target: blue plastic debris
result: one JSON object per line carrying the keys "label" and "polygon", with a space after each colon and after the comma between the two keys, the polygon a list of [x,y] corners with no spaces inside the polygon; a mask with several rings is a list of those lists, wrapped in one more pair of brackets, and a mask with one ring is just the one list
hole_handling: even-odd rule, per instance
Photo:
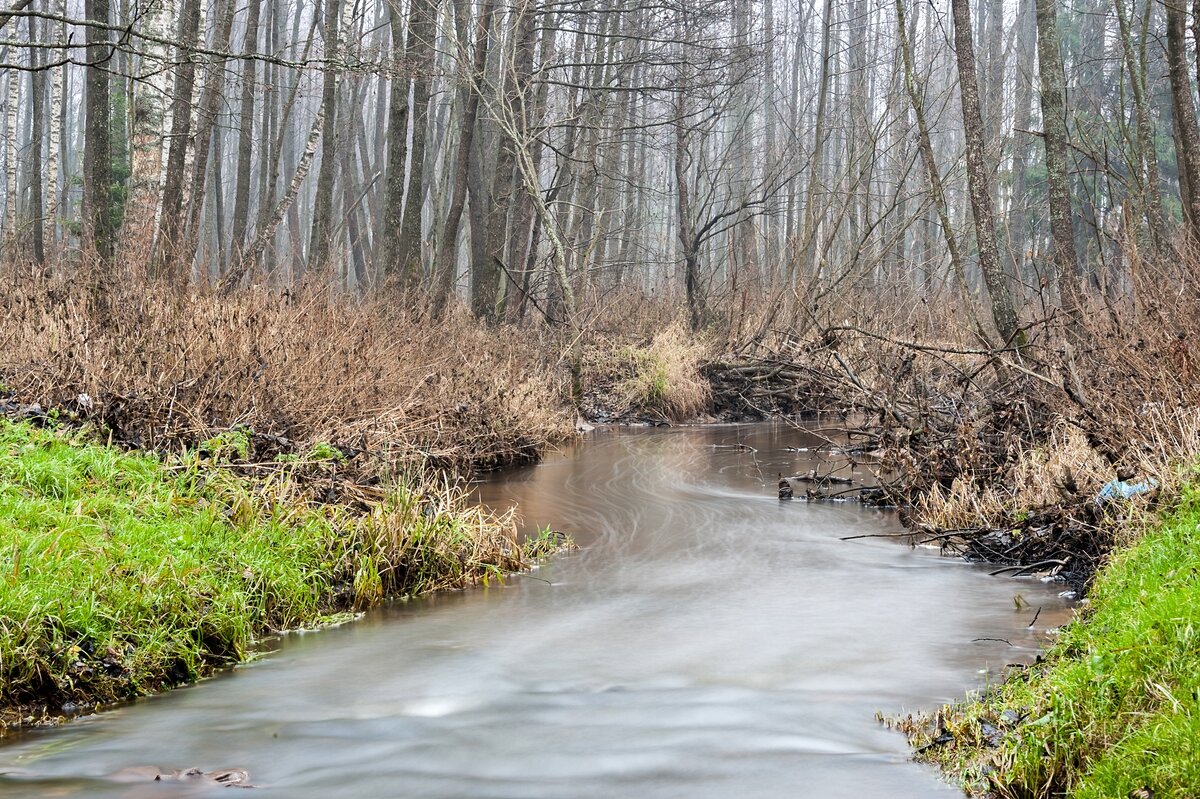
{"label": "blue plastic debris", "polygon": [[1157,481],[1152,478],[1139,482],[1130,482],[1114,479],[1100,489],[1094,500],[1097,505],[1104,505],[1119,499],[1126,500],[1138,495],[1150,492],[1158,487]]}

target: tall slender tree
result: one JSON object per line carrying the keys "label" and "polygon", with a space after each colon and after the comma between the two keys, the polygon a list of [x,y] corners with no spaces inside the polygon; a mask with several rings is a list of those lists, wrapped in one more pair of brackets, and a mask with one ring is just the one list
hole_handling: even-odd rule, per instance
{"label": "tall slender tree", "polygon": [[969,0],[951,0],[954,45],[959,77],[959,90],[964,130],[968,187],[977,243],[980,270],[989,294],[993,321],[1005,346],[1020,346],[1024,344],[1009,288],[999,257],[992,199],[990,170],[986,162],[986,147],[981,116]]}
{"label": "tall slender tree", "polygon": [[86,100],[86,125],[83,158],[83,217],[84,249],[104,263],[111,261],[114,253],[115,235],[111,193],[112,177],[110,76],[108,65],[113,53],[109,38],[110,11],[109,0],[85,0],[85,15],[92,23],[86,29],[87,61],[85,84]]}
{"label": "tall slender tree", "polygon": [[[46,262],[45,245],[45,216],[43,192],[44,179],[43,144],[45,133],[45,117],[46,87],[45,72],[41,69],[42,55],[36,47],[30,50],[31,65],[30,79],[31,113],[31,132],[29,152],[29,213],[31,256],[34,263],[43,268]],[[28,40],[35,42],[40,40],[40,21],[34,17],[28,17]]]}
{"label": "tall slender tree", "polygon": [[199,36],[200,14],[200,0],[182,0],[178,25],[178,44],[175,49],[175,77],[171,100],[171,118],[168,151],[155,244],[151,262],[151,273],[162,276],[173,275],[182,256],[183,218],[183,205],[187,148],[191,142],[193,103],[196,71],[194,52]]}
{"label": "tall slender tree", "polygon": [[1065,78],[1058,31],[1056,0],[1036,0],[1036,12],[1041,105],[1051,233],[1056,276],[1062,305],[1074,328],[1080,321],[1079,266],[1075,243],[1070,184],[1070,165],[1067,155],[1068,134],[1066,114]]}
{"label": "tall slender tree", "polygon": [[472,55],[469,31],[469,0],[455,0],[454,5],[457,52],[460,64],[470,63],[469,72],[460,66],[460,78],[457,93],[458,103],[462,110],[459,125],[460,135],[451,173],[451,202],[445,217],[435,271],[435,311],[440,313],[451,291],[457,276],[457,240],[468,191],[468,173],[479,113],[481,87],[485,71],[491,33],[494,4],[493,0],[484,0],[477,21]]}
{"label": "tall slender tree", "polygon": [[1167,59],[1176,131],[1176,150],[1181,179],[1182,199],[1192,241],[1195,246],[1200,246],[1200,128],[1197,123],[1190,81],[1190,72],[1186,47],[1186,21],[1187,9],[1182,0],[1164,0],[1167,28]]}
{"label": "tall slender tree", "polygon": [[254,145],[254,128],[257,61],[253,54],[257,51],[262,0],[249,0],[242,50],[248,54],[243,60],[241,80],[242,90],[238,124],[237,166],[236,170],[233,218],[231,263],[239,263],[244,245],[250,212],[250,191],[252,180],[251,168]]}
{"label": "tall slender tree", "polygon": [[321,103],[324,115],[324,125],[322,130],[321,159],[314,201],[307,267],[308,271],[323,271],[329,267],[334,229],[333,210],[333,198],[338,149],[337,102],[337,85],[341,7],[341,0],[324,0],[324,17],[323,30],[326,59],[329,65],[324,73]]}
{"label": "tall slender tree", "polygon": [[407,196],[396,251],[396,265],[404,271],[410,282],[414,281],[422,272],[423,236],[422,212],[425,204],[424,192],[426,173],[426,139],[430,98],[430,86],[433,79],[435,22],[438,6],[436,0],[410,0],[411,5],[409,17],[406,62],[413,71],[411,119],[412,133],[407,176]]}

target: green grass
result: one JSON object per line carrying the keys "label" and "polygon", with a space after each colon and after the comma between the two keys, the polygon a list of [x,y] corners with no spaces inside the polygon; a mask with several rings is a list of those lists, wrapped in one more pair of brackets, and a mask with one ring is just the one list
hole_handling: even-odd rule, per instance
{"label": "green grass", "polygon": [[195,455],[172,463],[91,443],[79,432],[41,430],[0,420],[0,705],[11,722],[14,710],[47,709],[53,714],[66,701],[82,706],[112,702],[186,682],[248,656],[258,639],[272,631],[318,624],[337,611],[368,606],[390,596],[468,584],[525,566],[512,521],[466,505],[460,492],[430,484],[400,484],[364,512],[306,501],[285,466],[253,484]]}
{"label": "green grass", "polygon": [[[926,750],[952,773],[961,774],[968,789],[990,790],[1002,797],[1077,797],[1083,799],[1126,797],[1143,790],[1157,799],[1194,799],[1200,795],[1200,489],[1195,485],[1185,490],[1180,507],[1135,546],[1117,554],[1099,574],[1090,596],[1092,610],[1085,619],[1067,626],[1043,662],[1011,678],[981,700],[946,710],[946,727],[955,737],[954,743]],[[986,743],[982,723],[993,725],[1002,736],[997,747]]]}

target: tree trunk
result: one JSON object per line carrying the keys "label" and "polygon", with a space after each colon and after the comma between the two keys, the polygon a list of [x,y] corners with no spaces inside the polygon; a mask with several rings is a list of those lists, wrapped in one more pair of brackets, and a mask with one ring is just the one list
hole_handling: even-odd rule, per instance
{"label": "tree trunk", "polygon": [[[231,248],[231,263],[239,263],[245,242],[250,210],[250,193],[255,110],[254,105],[256,82],[256,60],[251,56],[243,60],[242,77],[242,89],[239,122],[237,162]],[[243,40],[243,52],[253,53],[257,50],[259,23],[262,4],[261,0],[249,0],[245,34]]]}
{"label": "tree trunk", "polygon": [[477,20],[473,60],[468,74],[465,65],[470,40],[468,22],[469,0],[456,0],[454,8],[456,36],[458,40],[459,63],[460,79],[458,90],[458,101],[461,108],[460,136],[452,173],[452,193],[450,206],[444,221],[435,271],[436,288],[434,302],[434,312],[440,314],[453,288],[457,274],[457,241],[468,189],[468,173],[477,125],[480,100],[479,92],[486,65],[494,6],[493,0],[485,0]]}
{"label": "tree trunk", "polygon": [[[179,264],[182,268],[182,282],[186,284],[199,247],[205,198],[210,176],[209,161],[212,149],[213,136],[223,104],[225,61],[218,56],[213,56],[209,63],[198,107],[194,145],[191,188],[188,200],[189,214],[187,230]],[[215,20],[212,49],[221,52],[226,51],[229,45],[234,11],[234,0],[217,0],[215,8]]]}
{"label": "tree trunk", "polygon": [[702,327],[704,320],[704,300],[700,285],[698,247],[687,173],[687,162],[691,155],[689,151],[689,132],[686,126],[686,104],[687,86],[679,87],[677,95],[675,120],[675,149],[673,161],[678,228],[677,233],[684,266],[685,294],[691,329],[696,332]]}
{"label": "tree trunk", "polygon": [[501,63],[501,80],[494,97],[493,116],[497,124],[500,148],[491,184],[483,261],[474,265],[472,287],[472,308],[477,317],[494,320],[502,312],[507,278],[502,268],[505,264],[509,212],[518,185],[517,164],[517,149],[526,146],[522,139],[525,96],[532,66],[536,15],[535,0],[522,0],[512,11],[515,35],[509,64]]}
{"label": "tree trunk", "polygon": [[1135,160],[1140,177],[1139,183],[1153,251],[1160,258],[1167,255],[1170,247],[1165,227],[1165,220],[1159,188],[1159,171],[1155,141],[1154,129],[1146,99],[1145,63],[1136,57],[1132,41],[1132,31],[1125,0],[1116,0],[1115,4],[1123,55],[1130,78],[1130,86],[1135,108],[1137,155]]}
{"label": "tree trunk", "polygon": [[[803,248],[802,273],[805,278],[813,278],[817,275],[816,256],[816,235],[818,223],[816,208],[817,192],[822,170],[826,140],[826,119],[832,58],[831,39],[833,8],[833,0],[825,0],[822,24],[821,66],[814,131],[814,144],[806,191],[804,224],[801,240]],[[789,272],[789,282],[794,281],[794,266]]]}
{"label": "tree trunk", "polygon": [[[49,241],[55,244],[58,240],[58,232],[57,221],[60,207],[59,194],[60,179],[59,175],[60,153],[62,144],[63,88],[65,69],[54,69],[51,74],[49,95],[49,111],[46,162],[45,214]],[[51,37],[52,41],[57,44],[63,42],[62,26],[50,23],[53,33]],[[51,6],[56,10],[62,10],[57,3]]]}
{"label": "tree trunk", "polygon": [[319,109],[311,127],[295,171],[284,195],[268,212],[260,217],[255,237],[246,250],[241,263],[233,266],[222,282],[222,288],[227,289],[235,287],[250,266],[258,260],[272,239],[286,215],[293,207],[307,176],[321,138],[324,119],[323,109]]}
{"label": "tree trunk", "polygon": [[1186,190],[1182,192],[1185,212],[1189,223],[1190,236],[1194,246],[1200,245],[1200,138],[1190,84],[1188,59],[1186,51],[1186,30],[1185,25],[1186,9],[1181,0],[1165,0],[1167,20],[1167,56],[1173,106],[1177,129],[1177,150],[1180,155],[1179,164],[1181,183],[1186,185]]}
{"label": "tree trunk", "polygon": [[[88,26],[86,32],[87,54],[88,65],[86,69],[86,122],[83,172],[83,211],[84,251],[97,258],[101,264],[108,265],[114,253],[115,233],[113,226],[111,191],[112,179],[110,85],[108,66],[112,54],[107,30],[96,26]],[[105,24],[109,23],[109,0],[85,0],[85,15],[87,19]]]}
{"label": "tree trunk", "polygon": [[1058,283],[1061,303],[1073,328],[1079,324],[1081,309],[1080,303],[1079,266],[1075,244],[1070,185],[1070,165],[1067,155],[1067,132],[1065,90],[1065,77],[1058,33],[1056,0],[1036,0],[1037,35],[1043,126],[1050,222],[1056,278]]}
{"label": "tree trunk", "polygon": [[[23,149],[19,143],[20,93],[21,69],[4,70],[5,84],[3,126],[5,174],[4,179],[5,206],[3,215],[0,220],[5,239],[16,240],[23,238],[18,231],[23,220],[20,213],[20,195],[22,187],[18,183],[19,172],[19,154]],[[10,55],[19,63],[22,51],[5,45],[0,51],[0,58],[7,62]]]}
{"label": "tree trunk", "polygon": [[[409,80],[407,74],[402,75],[398,72],[390,76],[390,94],[388,106],[387,155],[383,209],[379,228],[376,232],[376,240],[380,242],[380,263],[383,273],[390,275],[404,268],[400,258],[404,195],[407,182],[407,152],[409,105]],[[407,57],[404,47],[404,30],[398,4],[389,3],[393,61],[399,66]]]}
{"label": "tree trunk", "polygon": [[1011,274],[1019,280],[1023,275],[1029,247],[1029,210],[1028,169],[1029,157],[1028,134],[1019,131],[1028,131],[1031,126],[1033,89],[1034,57],[1036,49],[1036,12],[1033,0],[1019,0],[1017,12],[1017,65],[1013,72],[1017,83],[1014,94],[1014,130],[1011,140],[1013,190],[1007,225]]}
{"label": "tree trunk", "polygon": [[433,40],[436,34],[435,18],[438,4],[433,0],[411,0],[406,61],[415,71],[413,78],[413,101],[410,113],[412,124],[412,137],[409,156],[410,166],[406,179],[408,187],[396,256],[396,268],[403,270],[409,283],[413,284],[420,279],[423,258],[422,211],[424,204],[426,137],[430,91],[434,61]]}
{"label": "tree trunk", "polygon": [[171,126],[166,169],[161,202],[161,208],[151,264],[152,274],[162,277],[175,276],[182,251],[184,178],[187,148],[191,140],[192,98],[194,90],[196,69],[192,51],[198,41],[200,17],[200,0],[182,0],[179,23],[179,45],[176,49],[177,66],[171,105]]}
{"label": "tree trunk", "polygon": [[[30,77],[31,111],[31,133],[29,175],[29,212],[31,235],[31,253],[33,261],[41,270],[45,265],[44,226],[45,222],[43,188],[43,140],[45,132],[45,72],[39,68],[44,58],[37,48],[30,50],[32,72]],[[31,16],[28,20],[29,41],[35,42],[40,40],[39,30],[40,22]]]}
{"label": "tree trunk", "polygon": [[[275,210],[283,164],[285,157],[291,170],[293,137],[289,136],[292,115],[299,92],[301,82],[298,76],[293,76],[291,84],[286,86],[288,93],[287,99],[282,102],[275,128],[275,136],[270,148],[270,160],[264,198],[260,200],[256,228],[259,232],[270,225],[272,233],[272,239],[252,249],[251,263],[243,265],[246,271],[253,271],[272,240],[279,223],[270,223]],[[304,46],[301,50],[299,60],[306,61],[313,43],[320,15],[314,14],[311,19]],[[294,14],[291,41],[297,42],[301,15],[299,7]],[[288,203],[285,207],[285,215],[294,211],[294,203]],[[278,266],[276,257],[269,262],[270,272]],[[261,239],[262,235],[256,234],[255,241]],[[323,121],[323,114],[317,114]]]}
{"label": "tree trunk", "polygon": [[993,320],[1005,346],[1023,346],[1025,342],[1019,327],[1006,279],[999,260],[990,184],[990,174],[987,164],[976,74],[976,62],[972,38],[969,0],[951,0],[955,50],[959,74],[960,96],[964,128],[968,187],[975,226],[980,268],[990,297]]}
{"label": "tree trunk", "polygon": [[[362,231],[359,221],[360,204],[355,190],[356,186],[353,149],[348,146],[342,146],[339,151],[342,191],[343,212],[345,216],[347,237],[354,271],[354,289],[360,293],[366,289],[370,280],[368,273],[362,239]],[[349,114],[342,114],[340,141],[347,143],[353,141],[353,117]],[[348,279],[346,288],[350,288]]]}
{"label": "tree trunk", "polygon": [[314,202],[307,268],[311,272],[324,270],[329,264],[333,230],[332,207],[336,168],[338,141],[337,114],[337,63],[339,56],[339,35],[341,0],[325,0],[323,32],[326,58],[330,65],[326,68],[323,81],[322,106],[324,113],[321,150],[321,160]]}
{"label": "tree trunk", "polygon": [[[4,27],[10,19],[18,13],[25,11],[33,0],[15,0],[8,8],[0,12],[0,28]],[[90,15],[88,18],[91,19]]]}

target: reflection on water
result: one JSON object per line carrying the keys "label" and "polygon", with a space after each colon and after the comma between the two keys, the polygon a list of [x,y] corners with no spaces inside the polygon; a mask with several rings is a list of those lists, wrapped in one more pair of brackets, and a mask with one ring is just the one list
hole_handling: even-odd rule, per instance
{"label": "reflection on water", "polygon": [[[978,569],[885,539],[840,540],[842,536],[896,530],[894,515],[843,504],[783,503],[775,498],[777,474],[805,472],[815,464],[785,448],[820,443],[800,431],[765,425],[607,433],[540,465],[481,485],[482,500],[497,505],[517,502],[527,521],[569,531],[584,548],[505,585],[398,603],[357,623],[314,634],[288,636],[273,655],[216,679],[0,747],[0,796],[158,797],[219,794],[228,789],[192,784],[119,782],[111,775],[133,766],[246,768],[265,794],[287,797],[731,797],[921,797],[956,795],[927,770],[907,762],[904,740],[874,724],[874,711],[924,708],[954,698],[1009,662],[1028,658],[1065,611],[1052,585],[988,577]],[[1019,591],[1033,607],[1017,611],[1012,596]],[[1027,627],[1037,607],[1044,608],[1034,628]]]}

